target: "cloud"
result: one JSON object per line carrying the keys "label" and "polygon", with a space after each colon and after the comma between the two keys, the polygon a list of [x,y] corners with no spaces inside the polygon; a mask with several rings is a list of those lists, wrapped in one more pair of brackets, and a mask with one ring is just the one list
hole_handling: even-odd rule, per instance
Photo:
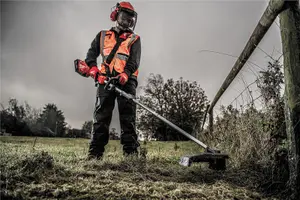
{"label": "cloud", "polygon": [[[41,107],[47,103],[54,102],[64,112],[68,122],[74,127],[80,128],[84,121],[91,120],[95,101],[96,89],[91,79],[86,79],[76,74],[73,68],[73,61],[78,58],[84,59],[93,39],[101,29],[108,29],[115,24],[109,20],[110,11],[114,3],[106,1],[32,1],[28,2],[18,1],[1,2],[1,102],[6,103],[8,98],[13,96],[22,101],[27,100],[33,107]],[[170,78],[178,79],[180,77],[199,82],[211,101],[236,60],[235,58],[218,54],[198,51],[205,50],[213,50],[239,56],[267,5],[265,1],[201,1],[163,2],[157,1],[132,1],[139,15],[136,31],[141,37],[142,45],[142,54],[139,79],[139,86],[143,86],[149,73],[162,74],[165,79]],[[275,48],[281,51],[280,37],[278,27],[273,25],[260,45],[266,52],[271,52]],[[261,51],[257,50],[251,58],[260,65],[266,65],[267,59]],[[116,107],[111,126],[119,127]],[[232,89],[226,93],[229,102],[232,98]],[[246,77],[252,76],[245,70],[242,74]],[[233,87],[241,87],[237,80]]]}

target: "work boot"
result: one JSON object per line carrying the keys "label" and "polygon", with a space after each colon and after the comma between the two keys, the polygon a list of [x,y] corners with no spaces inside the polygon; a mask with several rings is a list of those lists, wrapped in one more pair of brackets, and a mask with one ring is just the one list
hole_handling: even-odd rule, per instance
{"label": "work boot", "polygon": [[132,146],[125,146],[124,144],[123,149],[123,155],[127,157],[128,156],[138,157],[138,153],[139,155],[137,148],[133,148]]}
{"label": "work boot", "polygon": [[88,158],[86,159],[90,160],[94,159],[101,160],[103,156],[103,152],[100,150],[104,150],[104,148],[94,147],[91,146],[89,147]]}

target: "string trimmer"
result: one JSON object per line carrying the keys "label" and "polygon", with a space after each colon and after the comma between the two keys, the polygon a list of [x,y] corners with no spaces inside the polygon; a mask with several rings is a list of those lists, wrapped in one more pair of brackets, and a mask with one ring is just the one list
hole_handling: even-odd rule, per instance
{"label": "string trimmer", "polygon": [[[225,170],[226,168],[226,159],[230,158],[227,154],[223,154],[218,150],[213,149],[209,147],[205,144],[177,126],[166,119],[149,108],[142,104],[133,96],[116,87],[114,83],[118,82],[118,77],[113,77],[115,78],[111,78],[107,81],[105,81],[105,87],[103,87],[107,90],[114,91],[120,94],[120,95],[142,107],[144,109],[151,113],[156,117],[179,132],[199,145],[205,149],[205,152],[202,153],[197,155],[183,156],[181,158],[179,163],[184,166],[190,166],[194,162],[208,162],[209,164],[209,168],[216,170]],[[88,77],[79,72],[79,59],[78,59],[74,61],[75,69],[76,72],[85,77]],[[97,86],[97,81],[95,86]]]}
{"label": "string trimmer", "polygon": [[142,107],[144,109],[151,113],[156,117],[179,132],[199,145],[205,149],[205,152],[202,153],[197,155],[183,156],[180,159],[179,165],[180,164],[184,166],[190,166],[194,162],[207,162],[209,163],[209,167],[210,169],[219,170],[225,170],[226,168],[226,159],[230,158],[227,154],[223,154],[218,150],[212,149],[202,142],[188,133],[177,126],[163,117],[141,103],[133,96],[132,95],[127,93],[115,86],[114,82],[118,81],[118,77],[115,77],[111,78],[107,81],[105,81],[105,89],[107,90],[114,91],[120,94],[120,95]]}

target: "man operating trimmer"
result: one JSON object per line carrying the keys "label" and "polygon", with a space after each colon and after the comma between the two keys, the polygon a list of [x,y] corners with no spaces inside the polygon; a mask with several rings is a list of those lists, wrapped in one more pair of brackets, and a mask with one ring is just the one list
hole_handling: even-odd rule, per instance
{"label": "man operating trimmer", "polygon": [[[132,103],[128,103],[127,99],[113,91],[104,90],[105,80],[114,77],[118,77],[118,87],[127,93],[135,96],[138,83],[137,79],[141,53],[141,45],[140,36],[134,33],[134,29],[137,21],[137,14],[133,6],[128,2],[121,2],[116,4],[109,18],[115,22],[115,26],[108,30],[101,30],[92,41],[85,60],[75,60],[75,65],[77,65],[78,73],[86,77],[92,77],[98,84],[97,94],[93,119],[92,135],[89,148],[89,158],[94,158],[98,159],[102,158],[106,146],[109,140],[109,128],[112,118],[112,114],[115,104],[115,99],[117,99],[121,129],[121,143],[123,146],[123,151],[124,155],[137,154],[139,144],[137,140],[136,125],[136,105]],[[101,54],[102,58],[102,62],[100,67],[97,66],[97,57]]]}

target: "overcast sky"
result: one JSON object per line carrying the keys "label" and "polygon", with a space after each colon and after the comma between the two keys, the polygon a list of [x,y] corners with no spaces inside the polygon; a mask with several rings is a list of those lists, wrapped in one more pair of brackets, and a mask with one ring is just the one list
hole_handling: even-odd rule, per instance
{"label": "overcast sky", "polygon": [[[16,98],[21,102],[26,101],[34,107],[41,108],[47,103],[55,103],[64,113],[68,124],[75,128],[81,128],[84,121],[92,119],[96,90],[92,79],[85,79],[74,72],[73,62],[76,58],[84,59],[92,41],[100,30],[111,28],[115,24],[108,19],[112,8],[117,1],[32,1],[28,2],[20,1],[1,1],[1,103],[6,105],[9,98]],[[182,77],[186,80],[197,81],[205,91],[211,101],[235,62],[236,58],[215,53],[206,52],[200,50],[211,50],[239,56],[265,9],[269,1],[202,1],[198,1],[131,1],[138,14],[138,21],[135,32],[141,36],[142,52],[139,80],[139,86],[143,86],[150,73],[161,74],[165,79]],[[278,25],[273,24],[262,41],[259,45],[261,49],[275,57],[279,57],[281,50],[281,39]],[[261,50],[256,50],[250,59],[260,66],[266,66],[269,60]],[[237,78],[221,100],[230,101],[235,97],[233,93],[240,89],[241,83]],[[118,116],[115,109],[112,126],[119,128]],[[246,79],[252,75],[246,69],[238,75]],[[102,62],[99,56],[98,63]]]}

